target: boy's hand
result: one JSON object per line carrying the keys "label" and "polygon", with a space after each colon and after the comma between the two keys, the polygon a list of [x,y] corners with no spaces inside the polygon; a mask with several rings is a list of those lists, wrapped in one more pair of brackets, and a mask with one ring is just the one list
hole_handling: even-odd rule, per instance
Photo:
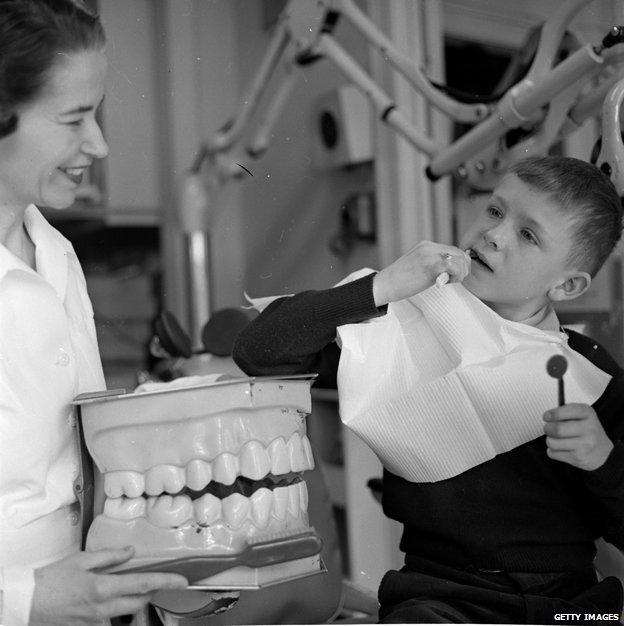
{"label": "boy's hand", "polygon": [[373,282],[373,296],[377,307],[413,296],[434,284],[437,277],[444,272],[448,273],[450,282],[461,282],[470,271],[470,259],[469,255],[457,247],[435,243],[427,241],[422,241],[404,255],[376,275]]}
{"label": "boy's hand", "polygon": [[542,416],[545,422],[544,431],[546,435],[547,455],[552,459],[564,462],[588,471],[595,470],[603,465],[614,446],[604,430],[593,408],[587,404],[568,404],[549,410]]}

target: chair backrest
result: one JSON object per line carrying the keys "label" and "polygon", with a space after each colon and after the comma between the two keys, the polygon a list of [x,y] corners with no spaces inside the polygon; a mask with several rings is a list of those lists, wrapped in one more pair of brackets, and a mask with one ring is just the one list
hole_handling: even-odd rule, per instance
{"label": "chair backrest", "polygon": [[[597,555],[595,561],[596,570],[600,579],[610,576],[616,576],[624,586],[624,553],[614,546],[600,539],[596,542],[597,550]],[[622,615],[620,623],[624,624],[624,615]]]}
{"label": "chair backrest", "polygon": [[624,583],[624,553],[612,545],[600,539],[596,542],[597,550],[597,555],[595,561],[596,570],[601,578],[612,576],[618,577]]}

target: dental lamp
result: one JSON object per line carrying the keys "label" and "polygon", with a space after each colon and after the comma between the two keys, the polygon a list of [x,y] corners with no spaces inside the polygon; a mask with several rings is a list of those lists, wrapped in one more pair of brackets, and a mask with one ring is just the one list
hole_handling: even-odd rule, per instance
{"label": "dental lamp", "polygon": [[[192,189],[189,215],[182,217],[189,240],[190,269],[195,301],[193,307],[207,318],[209,297],[205,266],[208,247],[197,216],[228,181],[249,175],[245,162],[261,157],[268,148],[271,131],[278,119],[298,76],[312,63],[325,58],[334,65],[370,100],[377,117],[430,159],[425,173],[432,182],[452,173],[476,189],[491,190],[510,164],[526,156],[544,154],[561,139],[581,126],[588,118],[602,115],[602,144],[595,164],[613,180],[620,195],[624,195],[624,147],[621,136],[620,110],[624,92],[624,26],[613,26],[600,43],[580,45],[560,62],[558,55],[569,25],[576,14],[593,0],[568,0],[560,4],[542,27],[535,55],[527,74],[494,102],[463,102],[432,82],[351,0],[290,0],[280,16],[270,43],[249,88],[233,118],[201,146],[192,166],[189,179]],[[364,39],[430,104],[453,121],[473,125],[462,137],[446,145],[425,134],[404,115],[394,101],[332,36],[340,18],[350,22]],[[204,202],[197,202],[198,180],[205,195]],[[271,81],[272,89],[260,113],[260,105]],[[195,336],[199,336],[198,320],[194,320]],[[248,133],[256,116],[254,131]]]}

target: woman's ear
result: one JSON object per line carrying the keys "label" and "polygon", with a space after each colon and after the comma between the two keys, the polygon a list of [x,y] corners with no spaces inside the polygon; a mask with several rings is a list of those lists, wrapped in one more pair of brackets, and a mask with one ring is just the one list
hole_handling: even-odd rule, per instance
{"label": "woman's ear", "polygon": [[550,300],[554,302],[559,302],[574,299],[585,293],[591,284],[591,277],[589,273],[585,272],[577,272],[551,288],[547,294]]}

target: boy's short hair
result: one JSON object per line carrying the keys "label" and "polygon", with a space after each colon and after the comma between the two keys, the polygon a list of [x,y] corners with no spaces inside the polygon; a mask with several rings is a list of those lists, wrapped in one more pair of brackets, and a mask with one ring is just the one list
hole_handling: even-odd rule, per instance
{"label": "boy's short hair", "polygon": [[602,266],[618,242],[622,232],[622,202],[611,180],[595,166],[576,158],[553,156],[529,157],[517,162],[509,168],[509,173],[515,174],[521,181],[539,191],[543,192],[560,205],[562,212],[572,215],[572,244],[568,261],[576,269],[587,272],[593,277]]}

